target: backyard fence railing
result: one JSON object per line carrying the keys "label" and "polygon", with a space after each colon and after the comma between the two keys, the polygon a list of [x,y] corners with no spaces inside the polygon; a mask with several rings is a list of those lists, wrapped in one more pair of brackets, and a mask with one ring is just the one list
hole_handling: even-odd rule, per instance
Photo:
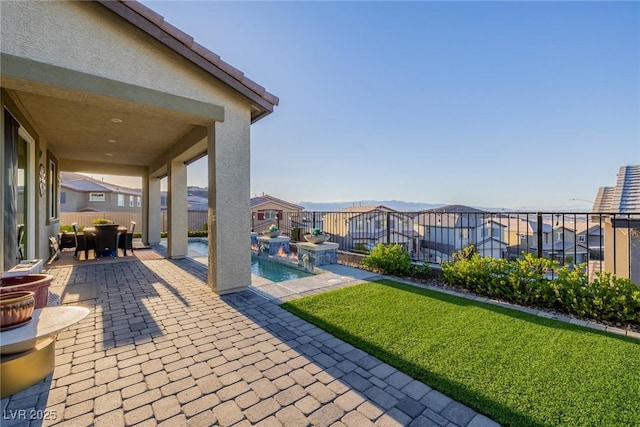
{"label": "backyard fence railing", "polygon": [[252,217],[252,231],[262,232],[271,224],[275,224],[294,241],[304,241],[303,235],[318,227],[331,236],[330,241],[340,243],[340,250],[367,253],[378,244],[399,244],[410,254],[413,260],[437,264],[452,260],[453,253],[473,245],[475,251],[484,256],[509,259],[520,257],[525,253],[556,260],[561,264],[572,266],[585,263],[591,273],[604,270],[633,279],[636,283],[640,283],[640,214],[576,212],[458,212],[444,211],[402,212],[377,210],[365,212],[310,212],[306,211],[286,212],[279,218],[257,221]]}
{"label": "backyard fence railing", "polygon": [[[300,211],[284,212],[276,218],[258,220],[251,215],[251,231],[262,232],[275,223],[285,236],[291,237],[292,241],[304,241],[303,235],[318,227],[331,236],[330,241],[340,244],[340,250],[366,254],[379,244],[399,244],[409,253],[414,261],[438,264],[451,260],[454,253],[471,245],[480,255],[497,258],[514,259],[528,253],[552,259],[566,265],[587,264],[590,275],[598,271],[609,271],[640,283],[640,213],[590,212],[463,212],[441,211],[405,212],[375,210],[359,212],[332,212]],[[60,225],[69,225],[75,221],[81,226],[90,226],[96,217],[104,217],[122,225],[127,225],[132,221],[142,225],[141,212],[65,212],[60,214]],[[206,229],[207,211],[188,211],[188,229],[194,231]],[[162,211],[162,231],[167,231],[167,213]]]}

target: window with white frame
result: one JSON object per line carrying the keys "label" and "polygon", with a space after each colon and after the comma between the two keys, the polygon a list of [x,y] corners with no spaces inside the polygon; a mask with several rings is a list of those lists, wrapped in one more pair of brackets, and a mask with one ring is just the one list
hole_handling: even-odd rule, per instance
{"label": "window with white frame", "polygon": [[141,197],[139,196],[137,196],[136,201],[137,207],[141,207]]}
{"label": "window with white frame", "polygon": [[275,210],[265,210],[264,214],[264,218],[267,219],[276,219],[277,217],[277,211]]}
{"label": "window with white frame", "polygon": [[134,197],[135,196],[131,195],[129,197],[129,205],[130,207],[134,207]]}
{"label": "window with white frame", "polygon": [[461,229],[460,232],[460,238],[463,239],[468,239],[469,235],[469,229]]}
{"label": "window with white frame", "polygon": [[90,193],[89,196],[89,201],[92,202],[103,202],[106,200],[105,195],[105,193]]}
{"label": "window with white frame", "polygon": [[559,231],[557,232],[556,233],[556,240],[561,242],[564,241],[564,233],[563,231]]}
{"label": "window with white frame", "polygon": [[362,220],[356,220],[356,229],[358,230],[362,230],[364,227],[364,221]]}
{"label": "window with white frame", "polygon": [[125,204],[125,198],[124,194],[118,194],[117,197],[117,206],[123,207]]}
{"label": "window with white frame", "polygon": [[586,236],[584,235],[579,235],[578,237],[578,241],[581,242],[585,242],[586,240]]}
{"label": "window with white frame", "polygon": [[520,238],[521,240],[525,240],[526,238],[526,234],[524,233],[520,233]]}

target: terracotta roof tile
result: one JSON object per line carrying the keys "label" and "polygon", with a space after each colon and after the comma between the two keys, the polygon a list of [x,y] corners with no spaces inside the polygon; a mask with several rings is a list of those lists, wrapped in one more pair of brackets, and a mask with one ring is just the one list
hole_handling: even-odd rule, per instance
{"label": "terracotta roof tile", "polygon": [[[209,63],[216,67],[237,81],[247,89],[273,106],[279,105],[279,101],[278,97],[266,91],[264,87],[246,77],[242,71],[225,62],[216,54],[200,44],[195,42],[194,38],[176,27],[165,21],[164,17],[151,9],[135,0],[119,0],[119,2],[157,26],[168,35],[179,41],[191,51],[203,58]],[[117,8],[109,7],[108,1],[98,1],[113,11],[118,13]],[[140,24],[134,20],[133,24],[140,26]],[[272,110],[272,106],[267,109]]]}
{"label": "terracotta roof tile", "polygon": [[185,45],[185,46],[190,47],[193,45],[194,39],[186,33],[180,30],[180,29],[165,21],[161,24],[162,29]]}
{"label": "terracotta roof tile", "polygon": [[121,2],[131,9],[143,16],[147,19],[156,24],[160,26],[164,23],[164,17],[141,3],[137,1],[124,1]]}
{"label": "terracotta roof tile", "polygon": [[213,64],[217,65],[221,62],[220,56],[212,52],[205,47],[194,41],[191,47],[192,50]]}

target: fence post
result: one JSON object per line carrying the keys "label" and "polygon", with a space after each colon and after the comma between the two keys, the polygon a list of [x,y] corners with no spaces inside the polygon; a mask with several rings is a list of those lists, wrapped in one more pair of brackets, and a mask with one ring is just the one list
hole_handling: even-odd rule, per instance
{"label": "fence post", "polygon": [[312,228],[316,228],[316,213],[314,210],[313,214],[313,218],[312,223],[313,224]]}
{"label": "fence post", "polygon": [[539,212],[535,215],[537,215],[537,257],[542,259],[543,255],[543,217],[542,213]]}
{"label": "fence post", "polygon": [[386,225],[387,225],[386,234],[387,244],[390,244],[391,242],[391,213],[389,212],[387,212]]}

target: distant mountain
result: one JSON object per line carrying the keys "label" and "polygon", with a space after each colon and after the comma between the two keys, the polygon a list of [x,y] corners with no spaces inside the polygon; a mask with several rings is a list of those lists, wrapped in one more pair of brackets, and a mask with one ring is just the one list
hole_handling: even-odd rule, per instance
{"label": "distant mountain", "polygon": [[319,202],[301,201],[297,203],[309,211],[338,211],[342,209],[354,206],[372,206],[383,205],[394,210],[406,212],[409,211],[419,211],[443,206],[443,204],[437,204],[401,201],[395,200],[385,200],[381,201],[375,200],[363,200],[361,201],[333,202]]}

